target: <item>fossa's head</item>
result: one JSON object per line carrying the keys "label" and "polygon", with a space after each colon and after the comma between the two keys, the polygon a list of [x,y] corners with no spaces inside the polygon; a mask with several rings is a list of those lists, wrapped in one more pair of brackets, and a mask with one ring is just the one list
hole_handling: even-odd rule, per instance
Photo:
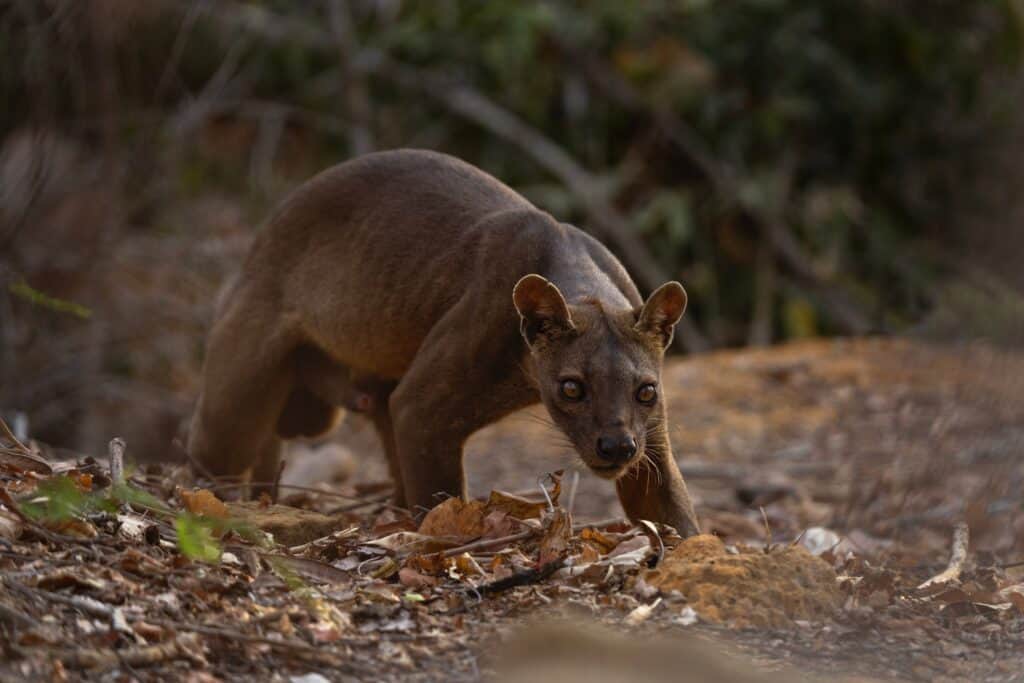
{"label": "fossa's head", "polygon": [[644,457],[648,432],[663,427],[663,395],[660,383],[663,353],[672,340],[674,328],[686,308],[687,296],[679,282],[670,282],[657,289],[640,309],[606,310],[597,300],[569,306],[556,285],[533,273],[518,281],[512,296],[521,318],[521,331],[533,359],[541,398],[556,425],[566,434],[585,463],[602,478],[615,479]]}

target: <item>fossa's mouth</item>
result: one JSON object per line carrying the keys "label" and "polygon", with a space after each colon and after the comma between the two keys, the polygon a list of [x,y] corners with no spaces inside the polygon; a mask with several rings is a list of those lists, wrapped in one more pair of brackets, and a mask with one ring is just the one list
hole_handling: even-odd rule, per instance
{"label": "fossa's mouth", "polygon": [[635,460],[631,459],[630,461],[620,464],[597,464],[587,463],[588,467],[598,476],[603,479],[613,480],[618,478],[634,464]]}

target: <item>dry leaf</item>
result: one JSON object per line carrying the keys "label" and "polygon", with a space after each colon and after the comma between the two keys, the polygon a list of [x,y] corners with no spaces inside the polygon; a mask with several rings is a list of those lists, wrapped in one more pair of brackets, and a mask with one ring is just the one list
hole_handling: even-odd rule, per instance
{"label": "dry leaf", "polygon": [[571,516],[561,508],[557,508],[544,519],[544,534],[540,542],[538,564],[542,567],[550,562],[562,560],[568,553],[572,535],[572,527]]}
{"label": "dry leaf", "polygon": [[484,574],[483,570],[473,557],[468,553],[463,553],[453,558],[455,567],[463,576],[480,576]]}
{"label": "dry leaf", "polygon": [[4,512],[0,512],[0,538],[15,542],[20,535],[23,528],[22,522],[12,515],[8,515]]}
{"label": "dry leaf", "polygon": [[479,538],[483,533],[486,507],[482,502],[474,500],[466,502],[459,498],[449,498],[429,511],[420,526],[419,533],[428,536],[453,537],[464,539]]}
{"label": "dry leaf", "polygon": [[439,583],[437,578],[423,574],[410,567],[404,567],[398,571],[399,582],[404,586],[415,589],[435,586]]}
{"label": "dry leaf", "polygon": [[590,527],[586,527],[580,533],[581,540],[588,542],[596,547],[601,554],[606,554],[614,550],[620,542],[611,538],[600,531]]}
{"label": "dry leaf", "polygon": [[179,490],[179,495],[186,509],[193,514],[220,519],[226,519],[229,515],[228,507],[211,492],[206,489],[200,489],[196,491],[191,492],[184,490]]}
{"label": "dry leaf", "polygon": [[48,519],[42,520],[42,525],[51,531],[68,536],[86,539],[96,538],[98,533],[93,525],[86,521],[73,517],[61,519]]}
{"label": "dry leaf", "polygon": [[548,507],[545,500],[536,501],[498,490],[492,490],[486,505],[488,511],[500,511],[519,519],[540,518]]}

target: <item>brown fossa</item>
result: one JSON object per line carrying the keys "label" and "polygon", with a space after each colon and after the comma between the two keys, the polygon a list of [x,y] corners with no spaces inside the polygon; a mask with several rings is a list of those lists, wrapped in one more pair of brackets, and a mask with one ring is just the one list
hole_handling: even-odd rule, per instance
{"label": "brown fossa", "polygon": [[371,419],[386,450],[398,503],[416,510],[434,506],[439,493],[464,497],[463,445],[472,433],[510,413],[540,400],[586,464],[599,476],[614,481],[628,517],[672,524],[683,536],[699,532],[698,520],[667,440],[665,399],[659,383],[663,356],[686,305],[686,293],[676,281],[663,285],[644,302],[622,265],[603,245],[575,227],[561,223],[491,176],[451,156],[426,151],[399,150],[366,155],[322,172],[286,198],[256,239],[241,270],[221,295],[206,351],[203,389],[192,421],[188,446],[191,457],[217,476],[249,476],[254,481],[272,481],[277,472],[282,438],[319,435],[333,427],[340,406],[358,409]]}

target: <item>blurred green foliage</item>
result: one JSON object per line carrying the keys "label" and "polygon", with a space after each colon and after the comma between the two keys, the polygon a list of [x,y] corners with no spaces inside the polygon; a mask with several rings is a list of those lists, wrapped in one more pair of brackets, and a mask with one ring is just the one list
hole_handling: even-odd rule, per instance
{"label": "blurred green foliage", "polygon": [[[426,98],[372,73],[357,75],[340,56],[370,60],[375,53],[470,85],[541,132],[592,173],[669,276],[681,278],[690,290],[691,314],[716,346],[745,343],[760,289],[766,286],[771,338],[844,331],[815,288],[823,282],[841,289],[878,329],[900,329],[921,319],[933,302],[933,288],[941,270],[921,243],[945,241],[964,178],[984,173],[981,153],[999,134],[1012,105],[1002,87],[1016,74],[1021,53],[1021,21],[1016,0],[760,0],[449,1],[354,0],[337,4],[266,2],[161,5],[118,33],[108,60],[76,61],[65,34],[46,42],[18,31],[35,19],[5,9],[2,22],[0,97],[20,104],[0,114],[2,124],[11,128],[40,113],[97,141],[86,114],[104,110],[103,88],[54,86],[82,81],[99,69],[117,80],[119,131],[136,152],[155,121],[176,123],[196,100],[211,108],[207,119],[265,124],[267,107],[279,107],[294,138],[281,137],[274,158],[305,150],[268,188],[249,182],[262,128],[238,143],[235,156],[214,153],[210,139],[191,129],[186,139],[174,138],[171,123],[151,139],[150,159],[125,182],[142,186],[170,173],[183,196],[215,190],[273,200],[307,174],[353,155],[356,123],[368,129],[375,147],[426,146],[453,153],[492,172],[559,217],[588,226],[581,199],[535,165],[522,150]],[[820,279],[809,281],[782,259],[766,261],[773,278],[757,272],[766,216],[782,222]],[[736,184],[736,196],[723,195],[691,152],[668,139],[655,122],[666,115],[684,123]],[[629,107],[608,90],[607,81],[623,83],[639,96]],[[351,27],[354,46],[332,29],[340,7]],[[352,102],[357,85],[367,94],[364,113]],[[42,71],[56,76],[47,83],[30,76]]]}

